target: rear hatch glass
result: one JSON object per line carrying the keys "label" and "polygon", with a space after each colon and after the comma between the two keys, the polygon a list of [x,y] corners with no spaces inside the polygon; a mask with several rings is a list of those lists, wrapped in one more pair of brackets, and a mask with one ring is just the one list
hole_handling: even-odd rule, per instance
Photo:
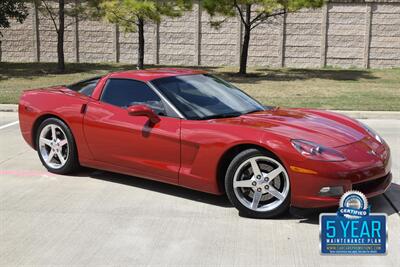
{"label": "rear hatch glass", "polygon": [[68,85],[66,87],[71,90],[78,92],[87,96],[91,96],[101,77],[95,77],[90,79],[89,79],[78,82],[74,84]]}

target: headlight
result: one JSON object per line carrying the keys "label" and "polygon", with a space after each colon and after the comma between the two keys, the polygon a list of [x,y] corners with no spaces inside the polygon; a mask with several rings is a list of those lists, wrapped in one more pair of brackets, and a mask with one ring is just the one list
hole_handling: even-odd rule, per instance
{"label": "headlight", "polygon": [[299,153],[305,157],[313,160],[324,161],[343,161],[347,159],[338,151],[334,149],[330,148],[308,141],[296,139],[295,139],[291,141],[291,142],[294,147]]}
{"label": "headlight", "polygon": [[371,128],[365,124],[360,122],[360,125],[373,137],[380,143],[383,144],[384,142],[383,138],[376,132]]}

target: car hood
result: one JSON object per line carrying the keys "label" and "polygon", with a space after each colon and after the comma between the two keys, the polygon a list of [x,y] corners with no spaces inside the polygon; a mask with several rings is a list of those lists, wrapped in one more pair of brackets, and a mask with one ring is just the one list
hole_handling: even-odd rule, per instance
{"label": "car hood", "polygon": [[329,147],[336,147],[345,145],[359,141],[365,137],[365,132],[359,124],[353,120],[345,116],[331,112],[318,110],[302,109],[278,109],[269,110],[243,115],[239,117],[221,120],[226,123],[239,124],[243,126],[260,128],[268,132],[281,135],[291,139],[300,139],[314,142]]}

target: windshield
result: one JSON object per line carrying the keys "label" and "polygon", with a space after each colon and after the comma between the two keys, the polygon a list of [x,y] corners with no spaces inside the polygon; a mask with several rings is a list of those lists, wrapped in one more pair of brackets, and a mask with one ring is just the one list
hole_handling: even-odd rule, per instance
{"label": "windshield", "polygon": [[243,114],[264,110],[263,106],[255,100],[234,86],[220,79],[210,75],[203,74],[197,75],[187,75],[164,78],[153,80],[152,84],[169,99],[176,108],[188,119],[198,120],[216,118],[230,117],[239,116]]}

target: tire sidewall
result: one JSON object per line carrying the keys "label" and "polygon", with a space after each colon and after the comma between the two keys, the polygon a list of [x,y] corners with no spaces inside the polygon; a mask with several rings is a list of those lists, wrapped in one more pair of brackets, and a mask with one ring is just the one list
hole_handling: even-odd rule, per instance
{"label": "tire sidewall", "polygon": [[[36,149],[40,159],[42,163],[46,168],[49,172],[60,174],[64,174],[69,173],[75,170],[79,164],[78,163],[75,141],[73,136],[68,126],[64,122],[59,119],[55,118],[48,118],[43,121],[38,128],[36,135]],[[66,136],[68,143],[69,148],[68,151],[68,156],[67,161],[63,167],[59,168],[53,168],[47,165],[40,152],[39,140],[41,131],[45,127],[50,124],[54,124],[60,127],[64,132]]]}
{"label": "tire sidewall", "polygon": [[259,156],[266,156],[272,158],[276,160],[286,169],[284,165],[277,157],[273,155],[257,149],[248,149],[238,154],[231,162],[227,170],[225,178],[225,190],[228,197],[232,204],[238,209],[241,216],[255,218],[273,218],[287,211],[290,205],[291,185],[290,181],[290,177],[288,177],[289,181],[289,190],[288,194],[283,202],[276,208],[270,211],[260,212],[255,211],[250,209],[246,207],[238,200],[233,188],[233,182],[235,173],[238,168],[242,163],[248,159]]}

